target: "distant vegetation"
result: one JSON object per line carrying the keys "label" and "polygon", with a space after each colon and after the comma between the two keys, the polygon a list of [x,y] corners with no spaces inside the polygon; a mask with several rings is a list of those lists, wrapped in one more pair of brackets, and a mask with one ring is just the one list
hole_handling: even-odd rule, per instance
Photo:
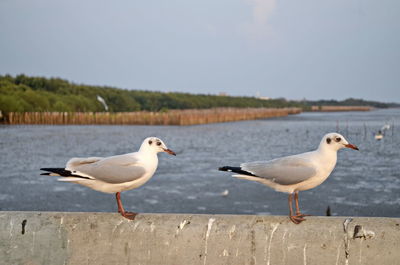
{"label": "distant vegetation", "polygon": [[374,101],[368,101],[360,99],[349,98],[341,101],[333,100],[329,100],[309,101],[305,101],[306,106],[369,106],[377,108],[385,108],[396,107],[400,107],[400,103],[385,103]]}
{"label": "distant vegetation", "polygon": [[71,112],[100,111],[104,111],[104,107],[97,99],[97,94],[104,98],[111,112],[140,111],[140,110],[155,111],[162,111],[170,109],[204,109],[218,107],[290,107],[300,106],[303,104],[296,102],[287,102],[283,99],[263,100],[252,97],[238,97],[207,95],[197,95],[186,93],[168,93],[133,90],[127,90],[110,87],[94,86],[74,84],[62,79],[56,78],[28,77],[24,75],[19,75],[15,77],[7,75],[5,76],[0,76],[0,109],[4,112],[60,111]]}
{"label": "distant vegetation", "polygon": [[143,110],[150,111],[166,111],[170,109],[205,109],[219,107],[256,108],[265,107],[270,108],[293,107],[300,107],[304,109],[308,109],[313,105],[366,105],[384,108],[398,105],[352,99],[348,99],[344,101],[287,101],[284,99],[278,99],[264,100],[253,97],[239,97],[208,95],[198,95],[186,93],[169,93],[134,90],[127,90],[110,87],[75,84],[59,78],[28,77],[24,75],[12,76],[8,75],[0,76],[0,109],[3,113],[14,112],[37,112],[47,111],[70,112],[93,112],[104,111],[104,107],[97,99],[97,94],[106,100],[110,112],[116,112],[139,111]]}

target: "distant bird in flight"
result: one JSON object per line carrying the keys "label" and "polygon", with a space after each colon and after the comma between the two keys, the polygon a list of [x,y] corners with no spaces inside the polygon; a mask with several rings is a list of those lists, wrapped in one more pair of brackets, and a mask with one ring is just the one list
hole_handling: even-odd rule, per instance
{"label": "distant bird in flight", "polygon": [[109,109],[107,104],[106,103],[105,99],[102,97],[98,95],[97,94],[97,99],[103,106],[106,112],[107,110],[108,112],[108,108]]}
{"label": "distant bird in flight", "polygon": [[[356,146],[351,144],[341,135],[337,133],[329,133],[324,136],[321,141],[318,148],[314,151],[304,153],[275,159],[268,161],[261,161],[244,163],[237,167],[225,166],[218,169],[221,171],[226,171],[235,173],[234,177],[260,182],[280,192],[284,192],[289,194],[288,202],[289,206],[289,219],[297,225],[304,220],[305,215],[300,212],[298,200],[298,192],[311,189],[323,183],[329,176],[335,167],[337,160],[337,151],[343,148],[349,148],[359,150]],[[293,214],[292,204],[293,196],[294,195],[296,214]]]}
{"label": "distant bird in flight", "polygon": [[163,141],[155,137],[149,137],[144,140],[138,152],[106,157],[71,158],[67,163],[65,168],[41,168],[41,170],[50,172],[41,174],[41,175],[62,176],[57,180],[62,181],[76,183],[104,193],[116,193],[116,198],[118,207],[118,211],[123,216],[132,220],[136,217],[136,213],[125,211],[120,198],[120,192],[137,188],[141,186],[145,183],[152,177],[156,170],[158,165],[158,158],[157,154],[160,152],[165,152],[172,155],[176,155],[173,151],[167,148]]}

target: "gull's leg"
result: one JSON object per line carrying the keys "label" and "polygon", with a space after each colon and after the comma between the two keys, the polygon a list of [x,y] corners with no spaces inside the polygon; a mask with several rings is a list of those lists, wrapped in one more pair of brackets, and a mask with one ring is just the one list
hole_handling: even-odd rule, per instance
{"label": "gull's leg", "polygon": [[293,201],[292,197],[292,193],[290,193],[288,198],[289,210],[290,210],[289,217],[292,222],[296,224],[298,224],[302,222],[303,220],[304,222],[304,218],[300,216],[294,215],[293,216],[293,212],[292,201]]}
{"label": "gull's leg", "polygon": [[298,191],[296,191],[295,194],[294,199],[295,199],[296,215],[297,216],[301,217],[308,216],[312,216],[307,214],[302,214],[300,211],[299,206]]}
{"label": "gull's leg", "polygon": [[122,202],[120,198],[120,192],[118,192],[116,193],[116,197],[118,208],[118,212],[120,213],[125,212],[123,207]]}
{"label": "gull's leg", "polygon": [[130,212],[126,212],[123,207],[122,202],[120,198],[120,192],[118,192],[116,193],[116,197],[118,208],[118,212],[124,217],[131,220],[134,220],[137,213]]}

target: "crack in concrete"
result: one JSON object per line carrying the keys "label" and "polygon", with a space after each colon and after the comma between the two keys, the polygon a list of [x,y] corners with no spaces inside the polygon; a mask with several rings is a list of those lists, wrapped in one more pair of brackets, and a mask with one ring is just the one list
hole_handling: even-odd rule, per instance
{"label": "crack in concrete", "polygon": [[350,252],[349,253],[350,240],[348,232],[348,226],[353,219],[351,218],[346,218],[344,222],[343,221],[344,237],[345,257],[345,264],[348,265]]}
{"label": "crack in concrete", "polygon": [[205,247],[204,258],[204,262],[203,264],[205,265],[206,263],[207,258],[208,238],[209,238],[212,226],[215,220],[214,218],[210,218],[208,222],[206,235],[205,242]]}

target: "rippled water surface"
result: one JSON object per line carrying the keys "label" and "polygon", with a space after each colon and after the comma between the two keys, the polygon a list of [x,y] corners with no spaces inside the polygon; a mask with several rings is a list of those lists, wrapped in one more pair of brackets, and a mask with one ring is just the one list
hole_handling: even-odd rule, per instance
{"label": "rippled water surface", "polygon": [[[358,145],[361,151],[343,150],[339,152],[337,167],[327,181],[317,188],[300,193],[300,203],[304,212],[315,215],[324,215],[329,204],[333,215],[378,216],[400,217],[400,110],[391,109],[368,112],[309,113],[274,119],[180,127],[174,126],[0,126],[0,210],[88,211],[117,211],[114,195],[100,193],[75,184],[57,182],[56,177],[40,176],[39,167],[64,166],[69,157],[106,156],[136,151],[146,136],[159,136],[172,149],[178,153],[176,157],[160,154],[159,169],[150,181],[139,189],[123,192],[122,199],[127,210],[142,212],[248,214],[287,214],[287,195],[273,190],[258,183],[231,178],[228,173],[216,171],[219,166],[234,165],[247,161],[266,160],[315,149],[325,133],[338,130],[352,143]],[[382,141],[376,141],[373,136],[385,124],[394,124]],[[230,191],[228,196],[220,195],[225,190]]]}

